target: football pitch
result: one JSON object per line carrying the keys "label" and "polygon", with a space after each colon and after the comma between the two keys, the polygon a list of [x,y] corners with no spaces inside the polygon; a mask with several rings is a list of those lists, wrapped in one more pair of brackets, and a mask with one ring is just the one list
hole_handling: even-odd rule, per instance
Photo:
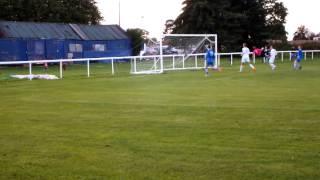
{"label": "football pitch", "polygon": [[[16,80],[9,78],[9,74],[20,73],[28,74],[28,69],[20,67],[0,68],[0,179],[185,179],[320,179],[320,58],[304,62],[302,71],[293,71],[290,63],[277,63],[278,69],[273,73],[266,64],[257,64],[257,73],[252,73],[247,65],[244,73],[239,73],[239,65],[230,66],[225,64],[223,72],[211,72],[210,77],[205,77],[203,71],[191,71],[169,72],[159,75],[132,76],[128,73],[130,69],[129,64],[116,64],[116,75],[111,76],[111,67],[107,65],[93,64],[91,78],[86,78],[86,65],[72,65],[65,71],[63,80],[48,81],[42,80]],[[49,73],[59,75],[58,67],[50,67]],[[34,67],[35,72],[42,72],[42,67]]]}

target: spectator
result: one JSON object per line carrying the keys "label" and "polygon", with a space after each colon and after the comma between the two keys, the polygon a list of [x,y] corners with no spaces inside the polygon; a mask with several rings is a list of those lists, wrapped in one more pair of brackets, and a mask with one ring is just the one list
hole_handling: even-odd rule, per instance
{"label": "spectator", "polygon": [[264,55],[263,59],[264,63],[269,63],[270,53],[269,49],[267,45],[265,45],[263,53]]}
{"label": "spectator", "polygon": [[253,46],[253,52],[256,57],[260,57],[262,53],[261,50],[262,49],[260,49],[255,46]]}

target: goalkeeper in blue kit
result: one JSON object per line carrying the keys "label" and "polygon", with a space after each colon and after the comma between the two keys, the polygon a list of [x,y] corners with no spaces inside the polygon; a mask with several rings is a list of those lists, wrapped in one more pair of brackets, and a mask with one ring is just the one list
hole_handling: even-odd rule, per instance
{"label": "goalkeeper in blue kit", "polygon": [[298,49],[296,53],[296,58],[294,64],[294,69],[296,70],[300,70],[302,69],[301,62],[303,60],[304,56],[303,51],[301,47],[302,46],[298,46]]}
{"label": "goalkeeper in blue kit", "polygon": [[219,70],[218,66],[217,68],[216,59],[216,55],[212,48],[213,47],[208,47],[206,53],[205,57],[206,61],[206,65],[205,70],[206,76],[208,76],[208,70],[210,67],[214,70]]}

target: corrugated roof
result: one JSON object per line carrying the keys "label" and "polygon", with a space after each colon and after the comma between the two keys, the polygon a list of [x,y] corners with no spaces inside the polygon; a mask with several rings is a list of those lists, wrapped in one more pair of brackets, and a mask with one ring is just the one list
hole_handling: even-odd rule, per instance
{"label": "corrugated roof", "polygon": [[117,25],[76,25],[86,36],[89,40],[111,40],[128,39],[128,37],[124,31]]}
{"label": "corrugated roof", "polygon": [[42,23],[22,22],[0,21],[0,27],[2,36],[6,38],[25,38],[46,39],[71,39],[80,40],[80,37],[74,32],[70,26],[66,24],[52,23]]}
{"label": "corrugated roof", "polygon": [[89,40],[110,40],[129,39],[124,30],[117,25],[87,25],[73,24],[51,23],[45,23],[23,22],[0,21],[0,38],[4,37],[5,38],[24,38],[47,39],[58,39]]}

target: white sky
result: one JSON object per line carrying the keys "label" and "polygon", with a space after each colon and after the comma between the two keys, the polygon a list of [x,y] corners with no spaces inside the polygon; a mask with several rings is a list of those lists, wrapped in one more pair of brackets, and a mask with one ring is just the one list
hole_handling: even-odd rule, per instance
{"label": "white sky", "polygon": [[[151,36],[157,37],[163,32],[164,28],[165,21],[168,19],[174,19],[181,13],[182,5],[183,0],[97,0],[98,7],[102,13],[104,20],[101,24],[118,24],[119,20],[118,16],[119,12],[119,1],[121,5],[121,27],[125,30],[129,28],[141,28],[145,29],[150,32]],[[292,39],[293,34],[299,25],[306,25],[307,28],[313,32],[317,33],[320,32],[320,23],[318,23],[318,14],[320,10],[320,0],[306,0],[302,1],[294,0],[278,0],[283,2],[288,9],[288,13],[287,20],[286,29],[288,33],[289,39]]]}

